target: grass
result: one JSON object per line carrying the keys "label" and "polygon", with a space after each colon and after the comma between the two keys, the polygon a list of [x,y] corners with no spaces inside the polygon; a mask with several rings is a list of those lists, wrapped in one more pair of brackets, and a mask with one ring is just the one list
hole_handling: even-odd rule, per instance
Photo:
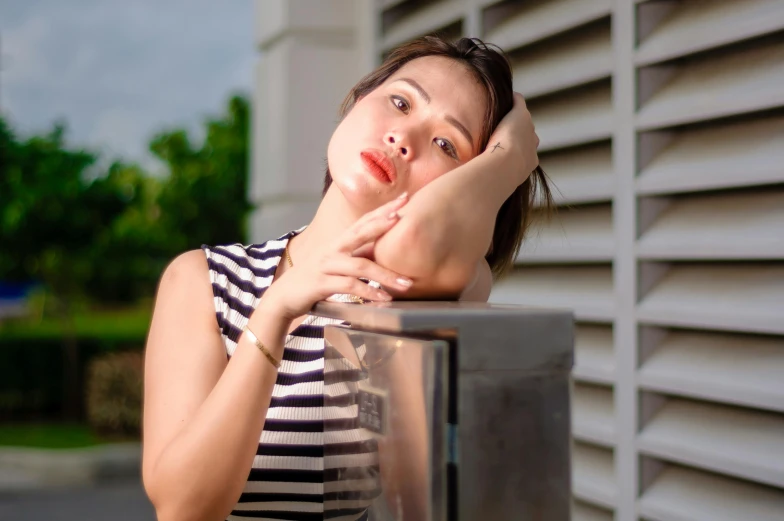
{"label": "grass", "polygon": [[[144,340],[150,323],[152,308],[151,304],[124,309],[84,311],[77,313],[74,317],[74,325],[77,338],[95,338],[105,340]],[[27,340],[58,339],[63,337],[63,327],[61,322],[54,318],[46,317],[42,319],[24,318],[0,322],[0,339]]]}
{"label": "grass", "polygon": [[95,435],[87,425],[79,424],[0,424],[0,447],[16,447],[62,449],[83,448],[101,445],[109,442],[126,441],[139,441],[128,439],[105,439]]}

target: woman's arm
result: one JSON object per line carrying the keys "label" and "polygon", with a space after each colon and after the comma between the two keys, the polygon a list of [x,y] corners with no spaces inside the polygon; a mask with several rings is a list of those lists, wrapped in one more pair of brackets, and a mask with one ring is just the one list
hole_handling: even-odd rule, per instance
{"label": "woman's arm", "polygon": [[[167,267],[160,282],[145,354],[142,479],[145,489],[155,508],[159,521],[191,521],[225,519],[242,493],[255,457],[277,375],[275,367],[243,333],[228,363],[216,318],[207,262],[203,251],[196,250],[181,255]],[[264,293],[246,324],[278,361],[282,358],[284,341],[294,319],[308,313],[314,303],[336,293],[353,293],[370,300],[387,300],[389,296],[358,280],[364,278],[378,281],[389,287],[395,287],[400,275],[385,269],[369,260],[350,257],[351,253],[368,243],[372,243],[398,223],[395,212],[406,204],[406,200],[397,199],[364,216],[341,236],[329,251],[284,271]]]}
{"label": "woman's arm", "polygon": [[374,251],[374,259],[381,265],[412,278],[416,283],[407,294],[407,298],[428,297],[455,297],[461,294],[475,276],[478,262],[484,258],[492,239],[496,216],[502,204],[538,165],[536,150],[538,140],[522,96],[515,94],[515,106],[499,125],[486,150],[468,162],[429,183],[413,195],[408,205],[400,211],[401,219],[397,226],[377,241]]}
{"label": "woman's arm", "polygon": [[[276,369],[243,334],[231,359],[227,363],[225,350],[216,322],[206,260],[203,251],[195,250],[180,256],[169,265],[162,276],[145,352],[145,372],[142,473],[144,486],[160,521],[225,519],[241,494],[254,458],[276,377]],[[250,327],[279,360],[283,350],[283,344],[290,322],[279,318],[272,310],[266,310],[264,298],[251,319]]]}

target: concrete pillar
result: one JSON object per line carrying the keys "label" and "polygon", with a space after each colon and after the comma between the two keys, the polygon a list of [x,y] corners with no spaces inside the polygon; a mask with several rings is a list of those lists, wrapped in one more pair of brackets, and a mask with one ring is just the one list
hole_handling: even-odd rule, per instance
{"label": "concrete pillar", "polygon": [[249,241],[262,242],[309,223],[319,203],[326,163],[327,144],[336,125],[339,105],[352,86],[369,70],[368,46],[366,27],[356,27],[370,18],[367,3],[372,0],[256,0],[256,44],[259,50],[253,104],[251,201],[259,206],[251,217]]}

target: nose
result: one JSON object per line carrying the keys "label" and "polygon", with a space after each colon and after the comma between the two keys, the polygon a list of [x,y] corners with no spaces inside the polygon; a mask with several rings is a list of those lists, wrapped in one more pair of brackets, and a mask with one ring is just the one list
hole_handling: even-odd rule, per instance
{"label": "nose", "polygon": [[384,138],[385,143],[390,146],[393,150],[397,151],[403,159],[409,160],[413,158],[412,141],[411,137],[404,131],[393,131],[386,134]]}

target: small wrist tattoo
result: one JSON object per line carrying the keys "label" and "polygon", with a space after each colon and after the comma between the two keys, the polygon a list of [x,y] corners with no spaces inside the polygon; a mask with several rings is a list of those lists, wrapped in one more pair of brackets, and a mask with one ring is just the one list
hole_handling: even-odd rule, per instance
{"label": "small wrist tattoo", "polygon": [[498,148],[504,149],[501,146],[499,141],[493,148],[491,152],[491,153],[495,151]]}

